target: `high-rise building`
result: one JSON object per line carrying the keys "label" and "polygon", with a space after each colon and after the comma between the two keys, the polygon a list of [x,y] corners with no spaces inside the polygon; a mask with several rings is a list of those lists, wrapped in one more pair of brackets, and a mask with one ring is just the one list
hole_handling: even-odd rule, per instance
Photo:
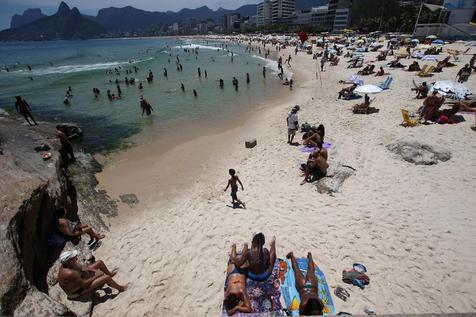
{"label": "high-rise building", "polygon": [[261,26],[269,24],[272,22],[272,5],[271,0],[266,0],[263,2],[258,4],[257,7],[256,26]]}
{"label": "high-rise building", "polygon": [[232,13],[230,14],[225,14],[223,17],[223,31],[224,33],[228,33],[240,31],[240,26],[241,18],[240,14],[236,13]]}
{"label": "high-rise building", "polygon": [[293,16],[295,11],[295,0],[273,0],[271,1],[272,7],[271,5],[272,9],[271,18],[272,23],[280,23],[285,22],[285,21]]}
{"label": "high-rise building", "polygon": [[348,27],[350,23],[351,12],[352,0],[329,0],[328,9],[328,21],[329,27],[332,32],[337,32]]}

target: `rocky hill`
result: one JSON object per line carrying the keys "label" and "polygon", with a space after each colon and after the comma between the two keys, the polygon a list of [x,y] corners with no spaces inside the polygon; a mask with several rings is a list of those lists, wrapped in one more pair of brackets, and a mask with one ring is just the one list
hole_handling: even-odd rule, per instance
{"label": "rocky hill", "polygon": [[86,38],[91,38],[97,36],[105,31],[104,28],[95,22],[85,18],[82,16],[77,8],[70,9],[66,3],[61,2],[57,13],[51,16],[41,18],[31,23],[15,28],[8,29],[0,32],[0,40],[6,41],[37,40],[69,39]]}
{"label": "rocky hill", "polygon": [[31,9],[26,9],[22,15],[16,14],[12,16],[10,27],[13,28],[17,28],[23,25],[25,25],[33,22],[41,18],[46,17],[41,11],[41,9],[35,8]]}

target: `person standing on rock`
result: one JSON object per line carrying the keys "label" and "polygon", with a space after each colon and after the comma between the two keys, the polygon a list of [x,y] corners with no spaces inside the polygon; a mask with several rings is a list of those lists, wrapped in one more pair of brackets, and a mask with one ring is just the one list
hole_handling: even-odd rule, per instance
{"label": "person standing on rock", "polygon": [[34,125],[38,125],[38,124],[33,117],[30,111],[31,109],[29,105],[25,100],[26,99],[22,99],[21,96],[16,96],[16,101],[15,106],[18,113],[22,114],[30,126],[33,125],[30,121],[29,119],[30,117],[34,124]]}
{"label": "person standing on rock", "polygon": [[83,265],[79,264],[77,259],[78,253],[77,249],[70,251],[65,251],[60,254],[60,258],[61,266],[58,273],[58,280],[59,284],[66,294],[69,300],[87,300],[91,299],[94,293],[105,285],[107,285],[123,293],[127,289],[127,285],[120,285],[112,278],[116,273],[115,271],[111,272],[101,260],[89,265]]}
{"label": "person standing on rock", "polygon": [[57,125],[56,127],[57,133],[57,135],[60,141],[62,146],[60,150],[59,151],[64,159],[69,162],[74,163],[76,160],[74,154],[74,152],[73,147],[67,136],[60,125]]}

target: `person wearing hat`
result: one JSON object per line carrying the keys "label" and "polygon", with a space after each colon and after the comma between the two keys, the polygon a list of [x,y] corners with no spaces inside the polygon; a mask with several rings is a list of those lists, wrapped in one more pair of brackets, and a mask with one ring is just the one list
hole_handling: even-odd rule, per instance
{"label": "person wearing hat", "polygon": [[33,121],[34,125],[38,125],[38,124],[33,117],[30,111],[31,110],[29,105],[26,101],[25,99],[21,98],[21,96],[15,96],[16,100],[15,106],[18,113],[22,114],[30,126],[33,125],[30,121],[29,118]]}
{"label": "person wearing hat", "polygon": [[78,250],[72,250],[70,251],[63,251],[59,257],[61,264],[58,275],[58,282],[67,295],[68,299],[90,299],[94,292],[101,288],[106,284],[122,293],[127,289],[127,285],[121,286],[111,278],[114,276],[116,272],[110,272],[102,260],[90,265],[80,265],[77,258],[78,254]]}
{"label": "person wearing hat", "polygon": [[287,119],[288,135],[288,144],[292,144],[296,130],[297,130],[299,125],[298,122],[298,117],[297,113],[300,109],[299,105],[296,105],[291,111],[288,115]]}

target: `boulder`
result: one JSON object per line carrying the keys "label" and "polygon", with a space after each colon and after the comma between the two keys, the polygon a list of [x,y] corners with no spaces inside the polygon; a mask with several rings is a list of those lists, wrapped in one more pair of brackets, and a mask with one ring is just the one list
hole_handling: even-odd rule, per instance
{"label": "boulder", "polygon": [[134,194],[123,194],[119,196],[121,202],[126,204],[131,208],[135,207],[139,202],[139,201],[136,195]]}
{"label": "boulder", "polygon": [[335,164],[330,166],[327,172],[327,176],[319,180],[316,185],[318,193],[332,194],[340,191],[346,179],[353,175],[355,171],[352,167],[345,165],[339,164]]}
{"label": "boulder", "polygon": [[432,165],[437,164],[441,161],[443,162],[448,161],[451,157],[451,152],[441,148],[437,148],[436,146],[426,144],[415,141],[408,141],[404,140],[399,142],[387,145],[387,149],[395,154],[400,158],[407,162],[412,163],[416,165]]}
{"label": "boulder", "polygon": [[253,139],[245,141],[245,147],[248,148],[253,148],[257,145],[257,141],[256,139]]}
{"label": "boulder", "polygon": [[35,287],[31,287],[27,292],[25,297],[21,304],[15,309],[13,316],[37,316],[41,317],[42,316],[46,317],[53,316],[76,316],[76,314],[67,307],[61,303],[53,299],[44,293],[39,291]]}

